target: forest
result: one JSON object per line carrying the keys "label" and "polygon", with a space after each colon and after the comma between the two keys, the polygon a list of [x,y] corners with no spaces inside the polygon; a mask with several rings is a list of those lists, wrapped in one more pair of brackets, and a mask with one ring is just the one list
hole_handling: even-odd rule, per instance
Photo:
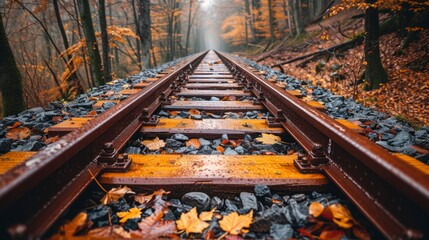
{"label": "forest", "polygon": [[[391,79],[412,79],[413,91],[417,91],[419,105],[410,110],[408,98],[398,107],[397,98],[390,111],[424,123],[428,121],[427,112],[421,105],[428,101],[428,17],[429,1],[419,0],[212,0],[40,0],[1,0],[0,5],[0,70],[1,108],[4,116],[17,113],[25,109],[37,106],[44,106],[55,100],[68,101],[87,90],[104,84],[114,79],[122,78],[176,59],[208,49],[232,52],[252,59],[298,78],[306,78],[339,93],[376,107],[373,97],[380,94],[380,87],[388,92],[386,85],[396,82]],[[332,72],[326,71],[326,64],[342,66],[340,70]],[[392,41],[397,43],[392,50],[386,49]],[[403,80],[395,89],[401,89],[404,85]],[[383,40],[383,35],[392,37]]]}

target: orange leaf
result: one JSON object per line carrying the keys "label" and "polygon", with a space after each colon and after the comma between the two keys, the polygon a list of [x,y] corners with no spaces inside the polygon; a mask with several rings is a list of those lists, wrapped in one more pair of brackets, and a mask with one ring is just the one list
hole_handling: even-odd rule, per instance
{"label": "orange leaf", "polygon": [[20,127],[22,128],[16,128],[9,130],[6,134],[6,138],[8,138],[14,140],[14,141],[21,140],[25,139],[30,136],[31,132],[29,128],[25,127]]}
{"label": "orange leaf", "polygon": [[208,226],[209,228],[209,223],[205,222],[198,218],[198,214],[196,208],[197,207],[193,207],[188,213],[182,213],[179,220],[176,221],[178,231],[186,231],[187,234],[192,233],[202,233]]}
{"label": "orange leaf", "polygon": [[226,232],[232,235],[237,235],[241,233],[245,233],[249,231],[245,229],[250,227],[251,222],[252,224],[253,218],[253,210],[251,210],[248,214],[244,215],[238,215],[238,213],[237,212],[233,212],[227,215],[221,220],[219,222],[220,227]]}
{"label": "orange leaf", "polygon": [[89,116],[96,116],[97,114],[98,113],[94,110],[91,111],[85,115]]}
{"label": "orange leaf", "polygon": [[169,114],[174,117],[178,115],[178,112],[176,111],[169,111]]}
{"label": "orange leaf", "polygon": [[227,139],[223,139],[225,140],[222,140],[221,144],[223,145],[227,145],[229,142],[229,140]]}
{"label": "orange leaf", "polygon": [[194,115],[199,115],[200,113],[201,112],[196,109],[190,109],[188,112],[189,114]]}
{"label": "orange leaf", "polygon": [[318,202],[312,202],[310,206],[309,207],[309,214],[312,216],[317,218],[318,217],[323,213],[324,208],[323,204],[322,204]]}
{"label": "orange leaf", "polygon": [[167,205],[168,203],[162,199],[163,195],[171,193],[168,190],[168,192],[162,189],[159,189],[152,194],[148,195],[141,194],[134,196],[134,200],[139,203],[144,205],[139,207],[146,208],[153,206],[154,206],[154,209],[161,209]]}
{"label": "orange leaf", "polygon": [[101,239],[116,239],[131,238],[131,234],[125,231],[122,227],[118,226],[105,226],[103,227],[97,228],[90,230],[86,236],[84,236],[88,238]]}
{"label": "orange leaf", "polygon": [[196,149],[200,149],[201,148],[201,144],[199,139],[197,139],[193,138],[195,139],[190,139],[190,140],[186,142],[186,146],[189,147],[187,146],[192,146]]}
{"label": "orange leaf", "polygon": [[22,123],[18,121],[14,123],[11,127],[12,128],[16,128],[22,125]]}
{"label": "orange leaf", "polygon": [[224,153],[225,149],[221,146],[217,146],[216,148],[216,152],[217,151],[221,153]]}
{"label": "orange leaf", "polygon": [[88,222],[87,221],[87,214],[83,212],[80,212],[79,214],[75,216],[75,217],[71,222],[66,224],[62,226],[62,228],[64,232],[64,236],[69,237],[73,236],[76,233],[82,230],[87,227]]}

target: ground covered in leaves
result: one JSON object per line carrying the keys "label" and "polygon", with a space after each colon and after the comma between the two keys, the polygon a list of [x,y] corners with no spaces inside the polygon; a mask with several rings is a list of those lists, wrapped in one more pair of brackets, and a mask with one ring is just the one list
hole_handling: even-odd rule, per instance
{"label": "ground covered in leaves", "polygon": [[146,239],[163,238],[176,239],[180,238],[193,239],[319,239],[370,239],[369,233],[355,219],[347,207],[347,203],[331,194],[313,192],[309,194],[279,195],[274,193],[265,185],[255,185],[253,192],[242,192],[236,196],[228,198],[221,198],[217,196],[210,196],[202,192],[187,192],[180,199],[168,197],[170,193],[161,189],[152,193],[144,194],[137,194],[127,187],[120,187],[101,192],[95,191],[92,198],[85,201],[86,208],[65,222],[50,239],[64,239],[72,237],[111,239]]}

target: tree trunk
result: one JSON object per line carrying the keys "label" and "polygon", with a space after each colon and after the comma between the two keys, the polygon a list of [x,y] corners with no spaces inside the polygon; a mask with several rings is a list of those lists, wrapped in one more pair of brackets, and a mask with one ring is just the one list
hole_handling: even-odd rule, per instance
{"label": "tree trunk", "polygon": [[293,15],[293,19],[295,24],[296,37],[297,36],[301,35],[303,31],[302,22],[300,16],[300,11],[299,0],[291,0],[289,1],[291,8],[291,14]]}
{"label": "tree trunk", "polygon": [[269,19],[270,34],[271,42],[274,42],[275,40],[274,24],[273,7],[273,0],[268,0]]}
{"label": "tree trunk", "polygon": [[[135,25],[135,29],[137,36],[140,36],[140,31],[139,24],[138,15],[135,4],[135,0],[132,0],[131,3],[132,4],[133,16]],[[139,39],[136,39],[136,46],[137,50],[136,52],[139,63],[139,67],[141,70],[141,44]]]}
{"label": "tree trunk", "polygon": [[140,5],[139,8],[139,22],[141,46],[141,51],[142,51],[141,55],[142,59],[141,60],[143,69],[147,69],[151,67],[151,56],[150,52],[151,44],[151,30],[150,7],[150,0],[139,0]]}
{"label": "tree trunk", "polygon": [[102,66],[101,59],[95,34],[92,21],[90,8],[89,1],[85,0],[77,0],[82,26],[85,37],[90,64],[91,74],[93,78],[95,83],[97,86],[105,84],[105,80],[103,77],[102,71],[103,67]]}
{"label": "tree trunk", "polygon": [[99,16],[100,26],[102,45],[103,64],[104,78],[105,82],[109,82],[112,80],[111,77],[111,67],[109,56],[109,42],[107,28],[107,24],[105,6],[105,0],[99,0]]}
{"label": "tree trunk", "polygon": [[[251,36],[252,41],[254,41],[255,37],[255,30],[253,20],[253,16],[250,10],[250,5],[249,1],[251,0],[245,0],[246,19],[246,23],[247,25],[250,30]],[[246,30],[247,32],[247,27]]]}
{"label": "tree trunk", "polygon": [[[366,90],[377,89],[380,87],[380,84],[388,82],[388,77],[386,72],[382,65],[381,60],[379,46],[379,25],[378,8],[370,7],[365,10],[365,30],[366,34],[364,50],[365,54],[366,65],[365,72],[365,79],[367,84],[365,88]],[[366,0],[366,3],[371,4],[377,0]]]}
{"label": "tree trunk", "polygon": [[[53,5],[57,22],[60,33],[63,41],[64,47],[66,51],[69,49],[69,44],[68,40],[61,17],[58,5],[58,0],[53,0]],[[67,83],[67,92],[73,92],[77,94],[80,94],[84,92],[83,88],[77,76],[76,72],[75,72],[70,75],[69,79],[66,79]],[[68,53],[67,58],[69,62],[68,66],[65,66],[71,71],[76,71],[71,57]]]}
{"label": "tree trunk", "polygon": [[193,0],[189,0],[189,4],[188,21],[186,37],[185,49],[185,53],[186,57],[189,53],[189,41],[191,29],[192,18],[191,20],[192,14],[192,8]]}
{"label": "tree trunk", "polygon": [[13,115],[19,113],[25,109],[23,96],[22,84],[21,76],[7,38],[2,19],[2,17],[0,14],[0,50],[1,54],[0,61],[0,88],[2,92],[3,98],[3,116]]}

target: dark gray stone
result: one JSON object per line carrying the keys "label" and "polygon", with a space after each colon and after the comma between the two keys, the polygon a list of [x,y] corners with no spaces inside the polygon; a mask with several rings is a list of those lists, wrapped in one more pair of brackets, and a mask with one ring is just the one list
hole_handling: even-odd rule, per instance
{"label": "dark gray stone", "polygon": [[183,118],[188,118],[190,115],[190,113],[185,111],[181,111],[178,115]]}
{"label": "dark gray stone", "polygon": [[211,96],[210,101],[220,101],[220,99],[216,97],[212,97]]}
{"label": "dark gray stone", "polygon": [[200,144],[203,146],[210,146],[211,144],[212,143],[208,140],[201,138],[199,138]]}
{"label": "dark gray stone", "polygon": [[106,110],[107,110],[115,106],[116,104],[113,102],[106,102],[102,104],[102,108]]}
{"label": "dark gray stone", "polygon": [[213,148],[212,150],[209,146],[202,146],[200,150],[198,150],[198,154],[206,154],[208,155],[212,153],[213,152]]}
{"label": "dark gray stone", "polygon": [[203,119],[202,115],[197,114],[193,114],[192,116],[191,114],[191,119],[198,120],[202,120]]}
{"label": "dark gray stone", "polygon": [[178,141],[188,141],[189,139],[188,137],[183,134],[174,134],[171,138]]}
{"label": "dark gray stone", "polygon": [[166,139],[166,143],[165,147],[167,148],[171,148],[175,149],[179,148],[183,146],[185,146],[185,144],[183,142],[172,139]]}
{"label": "dark gray stone", "polygon": [[125,153],[132,154],[140,154],[141,152],[141,148],[139,147],[135,147],[129,146],[131,147],[127,147],[124,151]]}
{"label": "dark gray stone", "polygon": [[258,208],[256,196],[252,193],[245,192],[241,192],[240,195],[240,208],[251,209],[257,210]]}
{"label": "dark gray stone", "polygon": [[286,240],[292,238],[294,231],[291,225],[287,224],[272,224],[270,228],[270,235],[273,239],[278,240]]}
{"label": "dark gray stone", "polygon": [[239,146],[235,148],[234,151],[241,155],[245,153],[245,149],[241,146]]}
{"label": "dark gray stone", "polygon": [[271,197],[271,192],[268,186],[266,185],[255,185],[254,190],[254,194],[255,192],[256,197],[260,198],[265,197]]}
{"label": "dark gray stone", "polygon": [[226,199],[224,203],[225,209],[227,211],[234,212],[232,211],[237,211],[238,209],[237,205],[232,201],[228,199]]}
{"label": "dark gray stone", "polygon": [[2,138],[1,140],[0,138],[0,153],[5,153],[9,152],[12,146],[13,140],[11,139],[6,138]]}
{"label": "dark gray stone", "polygon": [[263,217],[255,217],[250,227],[250,231],[252,232],[259,233],[268,233],[272,224],[270,220]]}
{"label": "dark gray stone", "polygon": [[224,155],[238,155],[238,153],[230,148],[229,146],[224,152]]}
{"label": "dark gray stone", "polygon": [[226,134],[222,134],[221,139],[222,140],[229,140],[228,135]]}
{"label": "dark gray stone", "polygon": [[200,211],[204,211],[209,210],[210,206],[210,198],[207,194],[200,192],[190,192],[183,195],[182,199],[182,203],[190,206],[195,207]]}
{"label": "dark gray stone", "polygon": [[210,204],[210,209],[215,209],[213,208],[221,209],[224,205],[224,201],[218,197],[216,196],[212,198],[211,197]]}
{"label": "dark gray stone", "polygon": [[298,202],[304,201],[306,198],[305,194],[296,194],[291,197],[296,200]]}

